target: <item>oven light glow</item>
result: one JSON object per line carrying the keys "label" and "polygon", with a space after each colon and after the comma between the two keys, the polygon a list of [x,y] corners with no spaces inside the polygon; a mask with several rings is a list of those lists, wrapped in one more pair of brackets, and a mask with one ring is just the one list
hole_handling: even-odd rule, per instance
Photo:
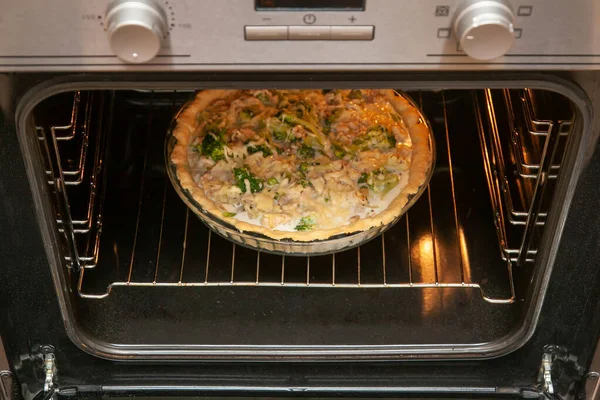
{"label": "oven light glow", "polygon": [[436,282],[436,270],[433,239],[431,234],[424,234],[418,238],[415,245],[412,250],[411,258],[416,264],[420,265],[420,271],[414,271],[416,280],[421,282],[434,283]]}
{"label": "oven light glow", "polygon": [[423,255],[428,255],[432,252],[433,246],[432,240],[430,236],[426,236],[419,240],[419,244],[420,250]]}

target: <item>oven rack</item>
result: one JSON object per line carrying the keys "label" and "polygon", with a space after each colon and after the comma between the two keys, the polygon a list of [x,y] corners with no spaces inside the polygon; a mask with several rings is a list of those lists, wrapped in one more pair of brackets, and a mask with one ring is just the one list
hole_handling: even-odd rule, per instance
{"label": "oven rack", "polygon": [[[449,263],[447,254],[437,248],[436,236],[448,234],[436,232],[435,220],[438,193],[434,192],[433,206],[431,185],[417,205],[390,231],[357,249],[324,257],[284,257],[255,252],[232,244],[207,230],[178,200],[163,173],[162,204],[158,245],[148,262],[141,263],[135,248],[138,240],[140,216],[144,207],[142,187],[139,195],[137,223],[131,255],[126,267],[127,273],[113,271],[109,264],[98,264],[103,223],[102,200],[98,201],[104,167],[105,145],[108,128],[101,122],[107,118],[98,117],[95,125],[84,117],[81,123],[85,129],[77,130],[79,110],[93,108],[95,116],[102,115],[104,104],[101,92],[78,93],[74,97],[71,130],[95,139],[93,168],[87,168],[90,186],[96,189],[87,204],[87,210],[94,210],[93,224],[89,230],[76,228],[78,219],[71,217],[72,188],[56,193],[63,206],[57,222],[65,237],[67,263],[79,272],[77,289],[80,296],[86,298],[102,298],[108,296],[112,288],[122,286],[270,286],[384,288],[446,288],[465,287],[479,290],[483,299],[493,303],[513,302],[515,297],[512,276],[513,262],[534,261],[536,250],[530,243],[535,237],[535,229],[527,230],[528,225],[512,227],[506,211],[506,197],[499,179],[500,162],[507,163],[497,142],[505,139],[500,132],[495,111],[498,107],[491,90],[475,94],[475,111],[488,189],[492,202],[496,235],[500,254],[505,263],[503,276],[486,277],[482,267],[470,265],[457,209],[445,93],[441,92],[439,101],[443,106],[434,112],[441,116],[443,135],[448,161],[446,181],[450,214],[454,219],[454,247]],[[55,133],[60,130],[37,127],[43,135],[39,142],[52,143],[46,149],[52,186],[57,187],[67,179],[61,172],[61,147]],[[167,122],[189,94],[165,91],[161,93],[153,92],[143,95],[154,96],[151,108],[164,114]],[[412,216],[417,213],[429,215],[429,233],[425,236],[412,236],[414,220],[419,225],[422,218]],[[168,255],[163,248],[172,225],[179,226],[181,235],[179,250],[170,242]],[[164,146],[161,140],[147,145],[144,160],[144,177],[147,173],[150,149]],[[400,267],[394,252],[398,252],[398,237],[405,243]],[[537,213],[529,222],[533,225],[540,225],[540,204],[535,202]],[[202,255],[190,256],[190,246],[202,247]],[[423,92],[411,94],[419,99],[427,114],[428,103],[423,102]],[[151,137],[154,130],[166,131],[168,123],[161,128],[149,127],[145,135]],[[165,266],[164,259],[173,259],[173,251],[177,262]],[[170,216],[178,208],[179,218],[175,223]],[[489,127],[484,126],[484,119],[488,120]],[[87,138],[83,147],[91,143]],[[164,107],[170,101],[172,107]],[[442,258],[445,266],[439,266]]]}
{"label": "oven rack", "polygon": [[[430,260],[432,267],[428,269],[429,278],[419,277],[426,281],[415,281],[416,268],[412,267],[411,256],[408,256],[409,266],[405,271],[392,271],[386,264],[386,232],[367,244],[345,252],[313,257],[277,256],[256,251],[231,243],[226,265],[217,265],[219,278],[213,279],[213,263],[211,259],[211,250],[215,241],[225,241],[208,229],[206,244],[206,260],[195,267],[201,269],[192,273],[200,278],[189,281],[183,278],[188,274],[185,260],[188,243],[186,239],[182,247],[181,262],[173,279],[166,281],[158,278],[162,273],[157,262],[148,281],[131,279],[138,272],[133,270],[134,260],[131,260],[129,272],[126,280],[111,282],[104,293],[88,293],[85,288],[84,276],[90,273],[90,269],[81,269],[77,286],[80,297],[94,299],[106,298],[115,287],[195,287],[226,286],[275,287],[352,288],[422,288],[470,288],[477,289],[485,301],[495,304],[509,304],[515,301],[515,292],[511,261],[506,262],[507,283],[501,296],[487,293],[481,284],[470,281],[468,274],[460,263],[460,279],[456,282],[445,282],[440,279],[441,273],[435,259]],[[363,260],[365,248],[378,248],[381,253],[376,256],[382,260],[377,270]],[[241,255],[255,265],[253,268],[245,268],[240,274],[240,268],[236,266]],[[264,273],[261,260],[267,258],[276,259],[275,272],[272,261],[268,267],[269,271]],[[195,221],[195,217],[186,211],[185,224],[187,233],[191,218]],[[408,217],[404,222],[408,231],[409,227]],[[408,274],[407,279],[399,280],[403,274]],[[347,263],[348,259],[352,259],[354,265]],[[432,244],[422,246],[431,249]],[[340,275],[340,268],[346,269]]]}
{"label": "oven rack", "polygon": [[[234,245],[207,230],[179,201],[165,176],[159,187],[156,179],[147,181],[154,161],[149,153],[157,146],[163,146],[162,140],[147,145],[144,157],[144,182],[154,185],[154,189],[142,188],[139,193],[134,238],[130,256],[123,271],[111,275],[108,280],[102,265],[87,266],[81,269],[77,286],[80,297],[101,298],[108,296],[113,288],[123,286],[159,287],[196,286],[278,286],[328,288],[470,288],[480,291],[484,300],[493,303],[510,303],[515,299],[511,261],[505,256],[504,266],[496,276],[485,271],[483,265],[474,267],[470,265],[463,229],[458,220],[449,132],[444,106],[438,112],[445,118],[439,128],[443,129],[442,140],[438,139],[438,146],[444,142],[448,166],[440,169],[421,200],[399,223],[388,232],[359,248],[329,256],[311,257],[286,257],[261,253]],[[442,206],[447,224],[440,231],[437,220],[441,215],[438,197],[442,194],[447,200]],[[144,190],[154,190],[152,198],[161,200],[162,206],[145,205],[148,194]],[[449,235],[451,231],[454,238],[444,240],[453,244],[445,247],[436,241],[436,236]],[[147,210],[150,206],[156,208],[153,221],[148,223]],[[159,226],[153,238],[147,235],[148,226]],[[442,93],[441,104],[446,103]],[[154,252],[150,257],[148,247]],[[399,242],[404,243],[399,251]]]}

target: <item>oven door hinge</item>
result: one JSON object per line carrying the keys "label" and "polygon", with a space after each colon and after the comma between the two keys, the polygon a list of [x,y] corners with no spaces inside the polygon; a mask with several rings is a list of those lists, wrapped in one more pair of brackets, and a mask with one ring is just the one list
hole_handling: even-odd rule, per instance
{"label": "oven door hinge", "polygon": [[44,369],[45,373],[44,392],[49,392],[54,387],[55,383],[56,376],[57,370],[56,365],[55,356],[53,352],[47,352],[43,355]]}
{"label": "oven door hinge", "polygon": [[585,370],[578,362],[578,358],[567,351],[569,350],[564,347],[553,345],[546,345],[544,349],[538,377],[538,383],[540,386],[540,399],[563,399],[562,394],[568,394],[573,388],[574,383],[580,381],[584,378]]}
{"label": "oven door hinge", "polygon": [[0,370],[0,400],[12,400],[16,397],[15,392],[14,382],[12,374],[10,370]]}
{"label": "oven door hinge", "polygon": [[54,347],[50,345],[41,345],[33,347],[32,351],[34,358],[42,361],[42,373],[44,378],[43,391],[37,396],[46,399],[53,398],[57,390],[57,370]]}

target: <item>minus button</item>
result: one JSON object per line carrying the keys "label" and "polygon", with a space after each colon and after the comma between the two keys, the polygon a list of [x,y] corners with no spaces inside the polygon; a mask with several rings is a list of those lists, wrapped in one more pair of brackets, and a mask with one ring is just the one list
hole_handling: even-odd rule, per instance
{"label": "minus button", "polygon": [[264,40],[288,40],[288,26],[245,26],[245,39],[249,41]]}

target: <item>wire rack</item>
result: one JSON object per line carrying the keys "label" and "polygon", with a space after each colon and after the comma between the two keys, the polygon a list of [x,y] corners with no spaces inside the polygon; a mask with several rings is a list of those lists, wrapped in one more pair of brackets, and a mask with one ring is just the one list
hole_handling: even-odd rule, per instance
{"label": "wire rack", "polygon": [[[115,97],[124,99],[124,107],[113,106],[114,94],[91,92],[73,94],[70,124],[37,126],[49,183],[55,193],[58,229],[63,233],[66,266],[76,272],[76,290],[83,298],[106,298],[113,288],[127,286],[160,287],[200,286],[276,286],[330,288],[472,288],[479,291],[486,302],[511,304],[515,299],[513,267],[535,260],[537,240],[541,234],[551,193],[546,176],[557,176],[560,166],[557,162],[570,130],[571,120],[537,119],[536,91],[483,90],[474,92],[410,92],[431,120],[438,148],[438,165],[426,192],[398,224],[379,237],[355,249],[326,256],[310,257],[287,257],[262,253],[233,244],[208,230],[180,201],[166,178],[162,156],[164,136],[173,114],[190,94],[179,92],[117,93]],[[120,114],[133,140],[142,140],[140,147],[122,143],[114,147],[107,145],[113,119],[118,120]],[[141,150],[131,155],[131,168],[106,172],[106,160],[112,151],[127,146]],[[466,109],[472,138],[468,139],[457,137],[464,124]],[[134,171],[125,185],[107,188],[129,170]],[[513,131],[532,137],[515,144]],[[61,144],[70,142],[79,144],[76,149],[64,149]],[[534,142],[541,147],[541,153],[526,145]],[[75,190],[86,186],[85,194]],[[75,170],[66,165],[79,165]]]}

